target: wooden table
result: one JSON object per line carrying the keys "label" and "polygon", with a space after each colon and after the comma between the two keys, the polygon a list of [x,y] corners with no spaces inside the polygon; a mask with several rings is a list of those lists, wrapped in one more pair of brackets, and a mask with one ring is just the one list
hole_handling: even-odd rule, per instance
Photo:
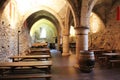
{"label": "wooden table", "polygon": [[14,70],[18,67],[32,67],[32,68],[37,66],[38,69],[40,65],[41,66],[48,66],[48,68],[46,69],[50,70],[52,65],[52,61],[51,60],[49,61],[39,61],[25,62],[0,62],[0,69],[2,72],[3,74],[7,66],[7,70],[9,66],[10,68],[10,70]]}
{"label": "wooden table", "polygon": [[103,53],[102,55],[106,56],[106,61],[110,61],[108,60],[112,59],[113,56],[120,56],[120,53]]}
{"label": "wooden table", "polygon": [[31,62],[0,62],[0,67],[26,67],[39,66],[51,66],[52,65],[52,61],[35,61]]}
{"label": "wooden table", "polygon": [[36,51],[46,52],[50,52],[50,49],[48,48],[31,48],[31,50],[30,48],[31,52]]}
{"label": "wooden table", "polygon": [[52,55],[48,52],[40,52],[36,51],[38,52],[32,52],[26,55],[47,55],[51,56]]}
{"label": "wooden table", "polygon": [[115,64],[113,63],[120,62],[120,59],[117,58],[117,56],[120,56],[120,53],[103,53],[102,55],[106,56],[106,61],[105,59],[106,63],[107,64],[112,63],[111,66],[113,66]]}
{"label": "wooden table", "polygon": [[120,56],[120,53],[104,53],[101,55],[112,56]]}
{"label": "wooden table", "polygon": [[31,49],[31,53],[28,54],[35,55],[37,54],[38,55],[50,55],[51,57],[50,50],[49,48],[31,48],[30,51]]}
{"label": "wooden table", "polygon": [[33,43],[32,46],[33,47],[47,47],[47,45],[49,44],[45,43],[35,42],[37,43]]}
{"label": "wooden table", "polygon": [[103,55],[102,54],[106,52],[111,52],[111,50],[98,49],[94,50],[90,50],[94,52],[96,61],[99,61],[99,57],[103,57]]}
{"label": "wooden table", "polygon": [[48,60],[48,58],[52,57],[49,55],[21,55],[19,56],[14,56],[8,57],[13,60],[13,62],[17,59],[18,60],[31,59],[38,59],[36,60],[44,59]]}

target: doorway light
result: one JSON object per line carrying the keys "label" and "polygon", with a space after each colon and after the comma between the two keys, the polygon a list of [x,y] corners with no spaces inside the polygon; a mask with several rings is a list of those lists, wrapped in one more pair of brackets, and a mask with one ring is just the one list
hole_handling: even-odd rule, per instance
{"label": "doorway light", "polygon": [[46,38],[46,32],[45,28],[40,28],[40,32],[41,30],[40,34],[40,38]]}
{"label": "doorway light", "polygon": [[70,29],[70,36],[75,36],[75,31],[73,26],[71,24]]}

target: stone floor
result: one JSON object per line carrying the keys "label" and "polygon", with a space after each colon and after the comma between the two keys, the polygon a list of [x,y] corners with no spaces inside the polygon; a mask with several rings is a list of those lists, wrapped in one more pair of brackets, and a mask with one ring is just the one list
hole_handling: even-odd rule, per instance
{"label": "stone floor", "polygon": [[[66,57],[62,57],[60,52],[59,52],[55,50],[51,50],[52,57],[53,63],[53,67],[52,65],[51,72],[52,76],[51,80],[120,80],[120,68],[113,68],[109,69],[104,67],[101,67],[96,63],[94,68],[92,72],[90,73],[84,73],[73,67],[73,66],[75,63],[75,54],[71,54],[70,56]],[[27,79],[30,80],[46,80],[44,79]],[[26,80],[25,78],[24,80]]]}
{"label": "stone floor", "polygon": [[100,67],[98,63],[96,63],[94,68],[92,72],[90,73],[84,73],[73,67],[75,63],[75,54],[71,54],[70,56],[66,57],[62,57],[60,53],[54,53],[54,50],[52,53],[52,58],[53,62],[52,71],[51,70],[53,77],[52,76],[51,80],[120,80],[120,68],[114,68],[116,67],[109,69],[105,67]]}

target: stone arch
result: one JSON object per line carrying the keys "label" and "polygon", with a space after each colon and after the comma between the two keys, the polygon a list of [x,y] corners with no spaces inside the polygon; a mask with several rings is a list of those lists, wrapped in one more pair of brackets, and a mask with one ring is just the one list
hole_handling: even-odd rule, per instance
{"label": "stone arch", "polygon": [[69,20],[70,15],[70,11],[71,11],[69,7],[68,6],[66,17],[65,23],[66,21],[66,25],[68,28],[68,32],[69,30],[69,26],[70,18]]}
{"label": "stone arch", "polygon": [[0,3],[0,18],[4,10],[6,5],[11,1],[9,0],[1,0]]}
{"label": "stone arch", "polygon": [[[46,10],[46,11],[49,10],[49,12],[55,16],[59,22],[61,27],[65,26],[62,24],[60,16],[58,16],[58,14],[53,10],[47,7],[43,6],[41,7],[43,8],[39,9],[39,7],[37,8],[38,10],[30,12],[27,12],[24,16],[26,17],[23,17],[23,18],[21,22],[22,23],[19,23],[21,21],[19,21],[18,20],[18,24],[22,24],[23,24],[25,20],[26,20],[29,15],[39,10]],[[77,19],[76,16],[74,9],[75,9],[73,5],[71,0],[66,0],[66,1],[72,12],[75,25],[76,26]],[[2,11],[0,11],[1,12],[3,12],[4,9],[7,4],[8,4],[10,0],[3,0],[1,3],[1,9]],[[2,14],[3,13],[1,13],[1,14]],[[22,25],[20,25],[20,26],[21,26]]]}
{"label": "stone arch", "polygon": [[24,18],[22,20],[21,24],[25,23],[24,22],[28,17],[36,12],[38,12],[42,10],[42,11],[46,11],[51,14],[54,15],[55,19],[56,17],[56,21],[57,19],[59,23],[61,28],[63,27],[63,25],[61,21],[62,21],[59,15],[53,10],[45,6],[43,7],[42,8],[37,10],[38,11],[31,11],[33,12],[30,11],[26,13]]}
{"label": "stone arch", "polygon": [[[89,29],[89,21],[90,15],[95,4],[97,0],[89,0],[91,1],[82,0],[82,4],[81,15],[81,26],[88,27]],[[85,23],[85,21],[86,21],[86,22]]]}
{"label": "stone arch", "polygon": [[[34,13],[29,16],[25,21],[27,21],[27,25],[25,25],[29,27],[29,30],[34,23],[35,22],[43,18],[45,18],[49,20],[50,21],[56,25],[54,26],[59,26],[59,23],[55,16],[50,13],[49,12],[44,10],[40,10],[40,11]],[[47,15],[47,16],[46,17],[46,15]],[[31,21],[31,19],[32,19],[32,20]]]}
{"label": "stone arch", "polygon": [[[22,30],[25,30],[23,28],[26,26],[27,27],[29,27],[25,29],[28,29],[29,32],[31,28],[34,23],[41,19],[43,19],[43,18],[48,20],[54,24],[56,28],[58,33],[57,32],[58,38],[61,32],[59,25],[60,27],[60,25],[58,21],[54,15],[49,12],[44,10],[41,10],[32,14],[26,19],[24,23],[25,25],[24,27],[23,25]],[[26,24],[26,23],[27,23],[28,24]]]}
{"label": "stone arch", "polygon": [[71,11],[73,15],[74,25],[76,27],[78,26],[76,25],[80,22],[77,22],[80,20],[76,20],[79,18],[77,18],[77,14],[75,10],[76,10],[75,6],[74,6],[72,1],[70,0],[66,0]]}

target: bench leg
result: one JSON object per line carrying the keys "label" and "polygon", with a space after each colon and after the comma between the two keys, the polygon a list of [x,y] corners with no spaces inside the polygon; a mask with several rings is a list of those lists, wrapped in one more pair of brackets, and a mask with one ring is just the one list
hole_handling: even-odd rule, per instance
{"label": "bench leg", "polygon": [[46,72],[47,74],[51,73],[51,66],[48,66],[47,70],[46,68]]}
{"label": "bench leg", "polygon": [[113,68],[114,66],[114,62],[109,62],[108,67],[109,68]]}
{"label": "bench leg", "polygon": [[114,67],[114,63],[111,63],[111,67]]}
{"label": "bench leg", "polygon": [[111,62],[107,62],[106,65],[106,67],[109,68],[107,69],[112,68],[112,66]]}
{"label": "bench leg", "polygon": [[51,78],[49,77],[47,77],[46,80],[51,80]]}

